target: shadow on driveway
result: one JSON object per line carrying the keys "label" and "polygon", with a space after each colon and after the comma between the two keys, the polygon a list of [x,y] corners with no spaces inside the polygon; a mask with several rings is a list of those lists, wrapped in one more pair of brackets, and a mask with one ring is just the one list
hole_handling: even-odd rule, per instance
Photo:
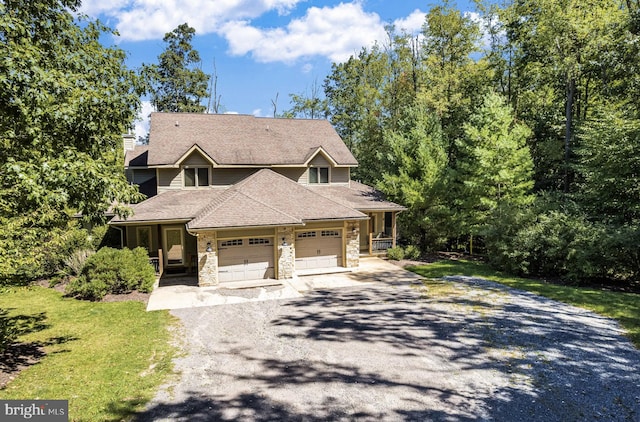
{"label": "shadow on driveway", "polygon": [[459,278],[447,282],[454,292],[444,296],[432,294],[428,287],[409,287],[406,282],[369,284],[365,287],[314,291],[299,299],[172,311],[185,324],[188,355],[175,361],[182,378],[174,385],[166,385],[138,418],[142,421],[170,420],[199,421],[299,421],[351,420],[366,421],[485,420],[570,421],[593,420],[634,421],[640,418],[640,353],[628,342],[614,322],[573,307],[477,279]]}

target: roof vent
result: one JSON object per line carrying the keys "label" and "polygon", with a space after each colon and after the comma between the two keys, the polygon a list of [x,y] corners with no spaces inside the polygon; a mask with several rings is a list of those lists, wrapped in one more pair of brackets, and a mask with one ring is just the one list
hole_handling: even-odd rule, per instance
{"label": "roof vent", "polygon": [[269,125],[267,125],[266,128],[267,131],[271,130],[270,129]]}
{"label": "roof vent", "polygon": [[179,127],[180,126],[179,121],[176,121],[175,124],[176,127]]}

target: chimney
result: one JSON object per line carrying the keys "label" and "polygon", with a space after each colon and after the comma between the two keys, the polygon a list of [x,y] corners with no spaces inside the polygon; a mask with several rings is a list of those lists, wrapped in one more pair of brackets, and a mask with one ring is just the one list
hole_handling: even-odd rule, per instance
{"label": "chimney", "polygon": [[123,138],[123,143],[124,149],[125,155],[127,151],[134,150],[136,142],[135,134],[132,133],[122,134]]}

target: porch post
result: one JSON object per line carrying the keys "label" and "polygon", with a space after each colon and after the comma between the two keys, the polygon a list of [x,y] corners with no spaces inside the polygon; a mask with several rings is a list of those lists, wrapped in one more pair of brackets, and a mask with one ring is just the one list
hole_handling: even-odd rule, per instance
{"label": "porch post", "polygon": [[396,217],[397,213],[398,212],[394,211],[392,213],[392,245],[395,249],[396,245],[397,232],[396,221]]}

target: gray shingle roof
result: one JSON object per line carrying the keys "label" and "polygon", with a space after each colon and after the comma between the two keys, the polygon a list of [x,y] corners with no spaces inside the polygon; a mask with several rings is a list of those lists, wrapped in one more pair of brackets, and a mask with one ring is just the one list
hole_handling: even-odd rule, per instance
{"label": "gray shingle roof", "polygon": [[330,220],[363,219],[367,216],[354,209],[318,194],[286,177],[267,169],[262,169],[226,190],[223,194],[215,198],[201,211],[197,217],[188,223],[189,229],[260,226],[265,225],[293,225],[316,220]]}
{"label": "gray shingle roof", "polygon": [[298,165],[306,163],[320,147],[339,165],[356,166],[357,161],[328,121],[309,119],[284,119],[260,118],[249,115],[232,115],[181,113],[151,113],[148,160],[149,166],[173,165],[191,148],[196,145],[200,148],[218,165],[256,165],[260,166],[283,165]]}
{"label": "gray shingle roof", "polygon": [[163,192],[140,203],[132,205],[133,215],[124,220],[116,216],[111,222],[113,224],[150,222],[155,221],[188,221],[196,217],[202,209],[206,207],[209,203],[224,192],[224,189],[200,189],[196,190],[179,190]]}
{"label": "gray shingle roof", "polygon": [[333,185],[324,186],[322,185],[309,186],[309,189],[318,194],[332,199],[346,206],[362,211],[386,210],[387,211],[399,211],[406,210],[406,208],[393,202],[386,200],[384,194],[370,186],[355,181],[351,181],[349,186]]}
{"label": "gray shingle roof", "polygon": [[124,167],[134,166],[147,167],[148,151],[148,145],[136,145],[133,150],[126,151],[125,156],[125,160]]}

